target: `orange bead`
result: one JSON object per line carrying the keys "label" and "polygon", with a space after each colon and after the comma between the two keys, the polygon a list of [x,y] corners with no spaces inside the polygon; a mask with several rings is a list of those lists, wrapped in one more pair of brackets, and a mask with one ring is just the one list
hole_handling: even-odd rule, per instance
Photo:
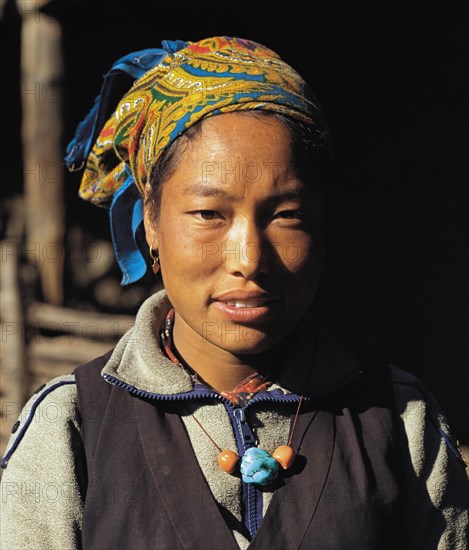
{"label": "orange bead", "polygon": [[282,468],[286,470],[292,466],[295,460],[295,452],[293,448],[287,445],[282,445],[275,449],[272,455],[275,459],[280,464]]}
{"label": "orange bead", "polygon": [[221,452],[217,457],[218,463],[221,469],[226,472],[231,474],[236,470],[238,461],[239,461],[239,457],[236,453],[228,449]]}

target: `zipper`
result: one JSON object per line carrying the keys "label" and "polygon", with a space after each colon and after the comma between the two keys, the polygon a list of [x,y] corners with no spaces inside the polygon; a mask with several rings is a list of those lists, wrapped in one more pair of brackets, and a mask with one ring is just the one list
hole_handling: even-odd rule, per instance
{"label": "zipper", "polygon": [[[233,406],[229,401],[225,406],[229,416],[233,429],[237,446],[237,451],[241,459],[247,449],[255,446],[257,439],[246,419],[245,408]],[[251,540],[257,532],[261,518],[258,507],[261,502],[262,496],[257,488],[252,484],[247,484],[242,481],[242,500],[244,504],[243,517],[243,524],[247,527]]]}
{"label": "zipper", "polygon": [[208,398],[214,398],[226,403],[230,401],[218,393],[203,389],[199,389],[176,394],[161,394],[144,391],[137,388],[118,379],[111,375],[105,373],[101,375],[106,381],[113,385],[120,387],[124,389],[133,395],[140,397],[143,397],[156,400],[169,401],[179,401],[187,399]]}
{"label": "zipper", "polygon": [[[258,441],[247,421],[246,415],[246,411],[250,406],[261,402],[284,403],[299,402],[300,396],[292,394],[278,396],[266,395],[254,396],[243,408],[234,407],[230,404],[225,408],[232,409],[233,418],[232,422],[234,427],[238,427],[239,434],[236,438],[238,445],[238,452],[242,458],[247,449],[256,445]],[[242,482],[243,500],[245,504],[244,517],[244,523],[247,527],[252,541],[262,521],[263,513],[263,492],[253,484],[247,484]]]}
{"label": "zipper", "polygon": [[[231,405],[230,401],[218,393],[205,389],[199,389],[177,394],[158,394],[144,391],[122,381],[111,375],[105,373],[101,376],[111,384],[121,387],[130,393],[137,396],[166,401],[202,398],[214,398],[218,400]],[[285,403],[297,402],[301,396],[294,394],[282,394],[281,396],[263,395],[255,396],[245,405],[244,410],[256,403],[264,402]],[[346,384],[363,374],[363,371],[360,369],[345,376],[337,382],[321,392],[321,394],[326,394],[336,390]],[[308,401],[319,396],[310,394],[310,396],[304,396],[302,400]]]}
{"label": "zipper", "polygon": [[[241,458],[248,449],[256,445],[258,441],[249,424],[246,417],[246,411],[248,407],[256,403],[264,402],[285,403],[291,403],[300,401],[300,396],[293,394],[286,394],[288,395],[276,396],[263,395],[252,399],[243,407],[234,407],[229,401],[225,406],[228,412],[234,431],[238,449],[238,453]],[[245,505],[243,516],[245,517],[243,523],[247,526],[251,540],[255,535],[260,525],[263,515],[263,493],[255,484],[247,484],[243,482],[242,485],[243,501]]]}
{"label": "zipper", "polygon": [[253,446],[257,443],[257,439],[248,423],[246,419],[245,410],[242,408],[234,408],[233,413],[236,419],[242,435],[243,446],[243,450],[247,450],[249,448]]}

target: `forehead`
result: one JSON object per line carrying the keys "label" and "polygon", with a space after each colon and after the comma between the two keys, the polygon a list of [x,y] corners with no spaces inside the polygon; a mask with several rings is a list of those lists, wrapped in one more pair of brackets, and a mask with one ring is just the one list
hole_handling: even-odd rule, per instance
{"label": "forehead", "polygon": [[271,160],[280,154],[284,157],[290,156],[291,147],[290,130],[276,117],[271,115],[236,112],[210,117],[202,123],[199,134],[189,143],[189,149],[195,157],[204,157],[208,160],[224,156],[229,156],[234,160],[248,158],[255,160]]}
{"label": "forehead", "polygon": [[181,176],[195,178],[199,182],[215,184],[233,182],[242,179],[253,180],[269,177],[276,180],[285,176],[286,172],[292,171],[293,157],[291,147],[290,131],[280,120],[272,116],[253,116],[238,112],[214,116],[205,120],[197,134],[189,139],[183,153],[180,157],[176,171]]}
{"label": "forehead", "polygon": [[242,202],[249,197],[256,201],[286,200],[304,197],[315,197],[320,186],[318,177],[309,170],[304,171],[302,162],[297,164],[297,156],[292,147],[293,141],[289,126],[276,116],[254,116],[250,113],[237,112],[210,117],[204,120],[194,133],[190,132],[179,151],[169,177],[164,179],[163,194],[173,203],[192,198],[218,197]]}

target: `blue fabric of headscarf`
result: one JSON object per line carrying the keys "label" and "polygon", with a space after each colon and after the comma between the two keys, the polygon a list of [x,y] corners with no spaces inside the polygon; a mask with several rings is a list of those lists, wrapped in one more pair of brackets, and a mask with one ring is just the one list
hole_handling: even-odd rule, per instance
{"label": "blue fabric of headscarf", "polygon": [[[118,59],[104,76],[100,93],[96,98],[92,108],[77,128],[75,134],[66,149],[65,164],[70,171],[78,171],[83,167],[90,151],[105,122],[112,114],[123,95],[129,90],[133,83],[150,69],[162,61],[169,53],[173,53],[187,46],[187,42],[176,40],[164,40],[161,48],[146,49],[128,54]],[[130,167],[126,165],[127,177],[123,186],[114,196],[110,209],[111,236],[117,262],[123,274],[121,285],[127,285],[137,281],[145,275],[148,265],[137,244],[137,232],[142,230],[143,218],[143,200],[136,187]]]}

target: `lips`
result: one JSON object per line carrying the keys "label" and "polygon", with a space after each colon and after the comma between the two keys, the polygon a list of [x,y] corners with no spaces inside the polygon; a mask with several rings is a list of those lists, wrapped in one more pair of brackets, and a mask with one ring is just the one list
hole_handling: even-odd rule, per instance
{"label": "lips", "polygon": [[214,305],[223,315],[234,321],[242,321],[246,322],[267,319],[273,315],[274,310],[277,310],[280,303],[280,297],[277,295],[256,291],[243,291],[239,290],[225,293],[214,298]]}

